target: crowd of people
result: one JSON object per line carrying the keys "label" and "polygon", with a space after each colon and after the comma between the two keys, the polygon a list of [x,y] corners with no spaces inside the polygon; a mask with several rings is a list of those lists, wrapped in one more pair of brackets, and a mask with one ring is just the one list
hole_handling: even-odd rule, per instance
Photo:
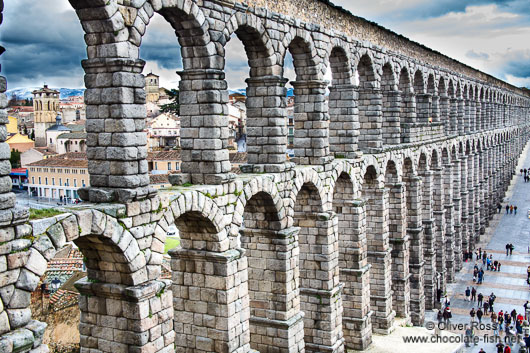
{"label": "crowd of people", "polygon": [[527,168],[523,169],[520,169],[521,175],[523,175],[524,173],[523,179],[525,183],[530,181],[530,169],[526,169]]}
{"label": "crowd of people", "polygon": [[[501,271],[501,262],[485,251],[479,248],[474,252],[476,253],[464,251],[463,257],[465,262],[472,260],[475,254],[475,263],[473,267],[473,281],[477,286],[467,286],[464,293],[465,297],[465,301],[470,302],[472,306],[469,314],[471,323],[475,322],[479,324],[485,323],[492,325],[488,326],[493,329],[493,334],[496,338],[496,343],[497,353],[511,353],[515,343],[519,344],[520,352],[530,353],[530,317],[526,318],[530,313],[530,303],[527,301],[524,305],[524,312],[520,313],[514,308],[510,311],[499,310],[498,312],[494,309],[496,297],[495,292],[485,296],[478,288],[484,281],[486,271]],[[452,316],[449,297],[445,296],[443,302],[443,310],[438,311],[438,320],[447,323],[451,320]],[[466,341],[466,346],[473,342],[477,345],[478,340],[474,340],[475,333],[472,325],[467,325],[465,331]],[[512,243],[505,244],[506,256],[511,256],[515,248]],[[527,277],[526,281],[530,286],[530,266],[527,267]],[[486,353],[482,348],[479,353]],[[528,174],[530,178],[530,169]],[[489,318],[486,323],[485,319]]]}

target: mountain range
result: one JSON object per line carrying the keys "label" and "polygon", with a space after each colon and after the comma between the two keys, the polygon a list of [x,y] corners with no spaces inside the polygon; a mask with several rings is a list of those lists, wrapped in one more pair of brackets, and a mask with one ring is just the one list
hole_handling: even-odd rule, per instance
{"label": "mountain range", "polygon": [[[19,99],[33,98],[32,92],[43,87],[24,87],[22,88],[17,88],[11,89],[6,91],[6,96],[7,94],[9,100],[14,94]],[[83,88],[71,89],[73,88],[51,88],[60,91],[60,99],[65,99],[72,96],[83,96],[85,89]]]}
{"label": "mountain range", "polygon": [[[22,88],[16,88],[8,90],[6,93],[9,100],[14,94],[19,99],[33,98],[32,92],[35,90],[42,88],[43,87],[26,87]],[[60,99],[65,99],[72,96],[83,96],[85,89],[83,88],[71,89],[73,88],[52,88],[60,91]],[[238,93],[246,96],[246,88],[241,88],[239,89],[229,89],[229,93]],[[292,87],[287,88],[287,97],[290,97],[294,95],[294,91]]]}

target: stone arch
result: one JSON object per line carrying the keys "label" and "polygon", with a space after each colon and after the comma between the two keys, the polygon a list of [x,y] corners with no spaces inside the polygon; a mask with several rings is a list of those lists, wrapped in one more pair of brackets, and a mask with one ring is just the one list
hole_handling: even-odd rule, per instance
{"label": "stone arch", "polygon": [[382,123],[383,145],[395,145],[399,144],[401,139],[400,120],[400,96],[397,85],[394,69],[391,62],[386,62],[382,68],[381,86],[382,94],[382,111],[383,119]]}
{"label": "stone arch", "polygon": [[391,327],[395,314],[393,310],[391,270],[391,249],[389,241],[388,226],[384,221],[388,216],[388,212],[385,189],[381,184],[377,164],[371,164],[365,163],[362,167],[361,174],[363,181],[361,187],[361,195],[365,210],[365,219],[370,219],[372,222],[366,222],[366,229],[368,256],[368,262],[372,267],[370,274],[370,285],[371,307],[374,312],[373,321],[374,329],[379,330],[386,331]]}
{"label": "stone arch", "polygon": [[[295,200],[296,200],[301,189],[304,184],[308,184],[315,188],[318,192],[320,200],[326,200],[326,193],[324,189],[324,186],[317,172],[313,169],[307,169],[299,172],[294,178],[293,186],[289,194],[289,207],[287,208],[289,217],[292,218],[294,214]],[[323,203],[323,210],[327,211],[325,203]]]}
{"label": "stone arch", "polygon": [[379,150],[382,146],[383,142],[382,135],[382,111],[381,113],[382,99],[381,92],[379,89],[379,83],[374,61],[371,56],[369,50],[361,55],[357,63],[356,70],[358,77],[358,91],[359,95],[358,104],[358,111],[360,127],[359,146],[361,150],[366,152]]}
{"label": "stone arch", "polygon": [[272,41],[266,28],[264,27],[260,18],[253,14],[244,14],[238,11],[232,15],[231,19],[226,22],[226,26],[223,31],[224,35],[224,47],[231,39],[232,35],[236,35],[238,39],[242,42],[247,56],[250,69],[250,77],[258,77],[274,75],[275,70],[278,66],[276,59],[275,51],[272,45]]}
{"label": "stone arch", "polygon": [[356,103],[358,95],[354,88],[352,79],[353,79],[350,61],[349,52],[343,48],[342,43],[334,43],[329,56],[329,60],[332,76],[332,84],[329,88],[330,92],[329,97],[329,114],[330,118],[329,133],[330,152],[338,157],[354,158],[358,147],[359,124],[358,111]]}
{"label": "stone arch", "polygon": [[[174,321],[174,328],[176,335],[174,350],[190,349],[206,351],[214,351],[214,347],[228,346],[235,343],[244,350],[249,347],[249,307],[244,307],[236,311],[228,309],[239,303],[249,303],[247,281],[247,260],[240,249],[229,249],[222,214],[212,200],[198,192],[189,192],[182,195],[171,204],[171,216],[166,212],[166,217],[173,217],[180,234],[181,247],[170,250],[172,274]],[[217,328],[218,334],[214,336],[208,333],[208,318],[227,323]],[[235,291],[231,296],[227,296],[229,288]],[[161,227],[160,222],[157,227]]]}
{"label": "stone arch", "polygon": [[[249,227],[243,222],[247,220],[243,216],[247,207],[252,207],[252,211],[254,214],[256,209],[262,209],[262,214],[266,215],[265,219],[270,223],[265,225],[262,218],[256,223],[262,228],[274,230],[279,230],[286,227],[286,222],[287,212],[283,204],[283,200],[280,196],[276,186],[269,178],[254,178],[244,186],[236,202],[235,211],[232,220],[230,236],[236,236],[241,226]],[[249,200],[253,200],[254,205],[248,206]],[[258,194],[261,194],[257,197],[254,197]]]}
{"label": "stone arch", "polygon": [[[291,260],[298,260],[297,256],[289,256],[297,246],[297,233],[293,228],[281,228],[282,214],[282,206],[278,202],[278,197],[274,186],[264,182],[263,186],[256,184],[254,179],[246,185],[241,195],[236,209],[242,209],[244,224],[240,229],[241,247],[245,249],[248,262],[248,279],[250,339],[250,348],[264,351],[273,350],[273,339],[270,332],[264,329],[266,319],[283,320],[288,320],[299,314],[300,305],[294,301],[299,290],[295,276],[298,268],[298,263],[293,264]],[[270,272],[278,274],[270,276]],[[290,292],[294,295],[285,295]]]}
{"label": "stone arch", "polygon": [[419,94],[423,94],[426,92],[425,87],[424,77],[423,73],[421,69],[417,69],[414,74],[413,82],[414,92],[414,93]]}
{"label": "stone arch", "polygon": [[[48,264],[67,243],[74,242],[83,254],[88,277],[77,282],[76,287],[80,293],[79,302],[84,335],[92,336],[92,332],[104,329],[99,320],[104,316],[111,320],[122,316],[122,312],[135,305],[121,299],[127,297],[134,297],[134,292],[139,286],[145,289],[144,295],[148,297],[152,289],[156,291],[166,288],[168,292],[164,299],[172,297],[168,282],[150,280],[158,277],[160,270],[150,272],[146,267],[146,253],[157,250],[145,241],[143,246],[137,240],[123,225],[115,215],[110,215],[95,209],[85,209],[45,219],[34,220],[16,227],[17,238],[24,240],[26,249],[13,249],[11,267],[9,274],[17,273],[17,276],[8,276],[3,278],[5,285],[12,285],[13,291],[3,291],[0,301],[7,319],[7,331],[17,329],[35,346],[39,346],[46,324],[31,320],[30,295],[36,288],[42,275],[46,272]],[[129,350],[130,342],[114,336],[109,340]],[[173,319],[172,311],[161,324],[169,324]],[[108,303],[110,291],[114,297],[114,301]],[[172,345],[174,339],[168,335],[168,345]],[[128,339],[139,339],[132,332]],[[158,311],[153,309],[153,315],[158,315]],[[125,317],[125,325],[130,324]],[[2,326],[3,334],[6,327]],[[11,228],[14,234],[16,228]]]}
{"label": "stone arch", "polygon": [[[294,152],[297,162],[304,165],[320,165],[326,163],[330,158],[329,135],[329,118],[325,93],[328,83],[322,79],[322,63],[310,34],[307,30],[293,29],[285,35],[283,42],[283,63],[285,59],[287,49],[292,54],[296,77],[296,81],[290,83],[294,86],[294,109],[296,113],[294,133]],[[314,102],[310,106],[305,102]],[[319,133],[314,132],[319,129]]]}
{"label": "stone arch", "polygon": [[166,231],[164,222],[169,225],[174,223],[180,233],[181,242],[180,243],[182,248],[188,250],[195,250],[217,252],[227,251],[230,247],[223,216],[223,212],[216,204],[210,196],[198,191],[191,191],[181,195],[171,203],[160,222],[159,222],[154,230],[160,234],[159,239],[164,243]]}
{"label": "stone arch", "polygon": [[[275,172],[283,170],[286,157],[287,134],[285,109],[286,105],[286,86],[287,80],[278,75],[282,69],[274,50],[269,33],[262,23],[260,18],[250,13],[245,14],[238,11],[231,16],[224,30],[223,44],[226,46],[234,35],[243,45],[247,56],[250,69],[249,76],[245,81],[247,85],[246,94],[247,98],[245,102],[247,110],[246,128],[247,164],[254,168],[246,168],[251,171],[258,171]],[[241,130],[238,137],[244,137]],[[264,137],[267,142],[263,143]],[[274,110],[275,114],[271,114]]]}
{"label": "stone arch", "polygon": [[[403,66],[400,72],[399,77],[399,90],[401,94],[400,125],[402,131],[409,131],[415,125],[416,121],[416,101],[413,90],[413,82],[410,76],[407,66]],[[408,138],[408,134],[402,134],[401,141],[403,143],[411,142],[410,138]]]}
{"label": "stone arch", "polygon": [[[413,84],[416,103],[416,115],[418,123],[422,124],[426,124],[429,122],[429,118],[431,118],[432,102],[432,95],[427,94],[427,88],[425,84],[425,80],[424,75],[420,68],[415,71]],[[434,91],[434,85],[433,88]]]}
{"label": "stone arch", "polygon": [[[341,343],[341,335],[342,329],[341,324],[334,319],[335,315],[341,316],[342,308],[342,302],[339,298],[335,299],[333,294],[339,290],[338,243],[338,218],[334,212],[325,212],[324,202],[316,185],[310,182],[305,182],[297,194],[294,206],[293,226],[299,228],[300,263],[299,267],[300,279],[300,306],[304,314],[304,341],[308,350],[316,349],[317,345],[323,345],[331,347]],[[331,315],[321,315],[322,312],[331,313]],[[322,337],[329,337],[322,341]]]}
{"label": "stone arch", "polygon": [[330,67],[332,75],[332,85],[349,85],[353,84],[353,76],[352,69],[350,64],[351,60],[350,56],[349,51],[344,48],[345,43],[338,43],[333,45],[329,54],[329,59]]}
{"label": "stone arch", "polygon": [[286,34],[283,40],[281,49],[282,63],[283,65],[287,51],[291,53],[293,59],[293,63],[297,81],[313,80],[317,80],[321,79],[318,67],[321,63],[312,39],[310,33],[304,30],[294,28]]}
{"label": "stone arch", "polygon": [[339,255],[338,259],[340,271],[340,279],[344,287],[342,291],[343,313],[343,329],[346,347],[366,347],[371,341],[370,298],[370,277],[367,259],[367,246],[363,208],[363,204],[356,196],[356,190],[351,176],[345,171],[339,171],[339,175],[332,186],[333,193],[331,210],[337,215],[338,221]]}

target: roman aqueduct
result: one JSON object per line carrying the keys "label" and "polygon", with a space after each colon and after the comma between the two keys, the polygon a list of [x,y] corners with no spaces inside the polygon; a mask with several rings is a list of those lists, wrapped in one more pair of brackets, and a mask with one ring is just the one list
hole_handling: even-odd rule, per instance
{"label": "roman aqueduct", "polygon": [[[41,339],[46,325],[32,319],[29,307],[30,296],[56,251],[72,240],[84,254],[89,277],[79,281],[81,352],[344,352],[346,348],[365,349],[371,342],[372,333],[389,333],[397,316],[421,326],[426,311],[436,306],[436,291],[445,289],[462,265],[462,250],[471,249],[484,232],[511,179],[520,153],[528,142],[529,94],[323,1],[311,0],[250,1],[162,0],[70,0],[84,30],[88,58],[82,62],[85,74],[90,187],[79,192],[87,202],[60,216],[28,222],[28,210],[16,208],[11,188],[8,144],[0,142],[0,352],[48,352]],[[149,187],[145,125],[145,94],[139,45],[154,13],[160,14],[172,25],[182,49],[183,65],[180,84],[182,169],[174,187],[158,192]],[[242,40],[248,57],[247,122],[248,162],[239,175],[233,174],[228,157],[227,93],[224,47],[229,40]],[[295,71],[295,159],[286,160],[286,89],[283,64],[287,51],[293,55]],[[160,280],[166,230],[174,223],[181,234],[181,247],[171,251],[172,280]],[[0,138],[5,142],[7,115],[0,111]],[[332,70],[332,83],[322,79],[327,66]],[[6,92],[6,78],[1,78],[0,91]],[[0,103],[6,107],[6,94],[0,94]]]}

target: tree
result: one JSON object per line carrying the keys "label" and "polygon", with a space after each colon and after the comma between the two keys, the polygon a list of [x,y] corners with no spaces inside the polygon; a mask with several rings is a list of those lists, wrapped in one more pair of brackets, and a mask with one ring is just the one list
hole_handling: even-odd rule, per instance
{"label": "tree", "polygon": [[170,113],[178,116],[180,111],[179,96],[179,90],[175,89],[168,90],[166,89],[165,91],[171,101],[170,103],[161,105],[161,112],[166,113]]}
{"label": "tree", "polygon": [[18,102],[18,100],[16,94],[13,93],[11,97],[8,102],[8,106],[16,106]]}
{"label": "tree", "polygon": [[25,101],[25,106],[33,106],[33,99],[31,98],[26,98]]}
{"label": "tree", "polygon": [[21,153],[17,150],[13,150],[15,151],[11,151],[10,161],[12,169],[13,168],[19,168],[20,166],[20,157]]}

